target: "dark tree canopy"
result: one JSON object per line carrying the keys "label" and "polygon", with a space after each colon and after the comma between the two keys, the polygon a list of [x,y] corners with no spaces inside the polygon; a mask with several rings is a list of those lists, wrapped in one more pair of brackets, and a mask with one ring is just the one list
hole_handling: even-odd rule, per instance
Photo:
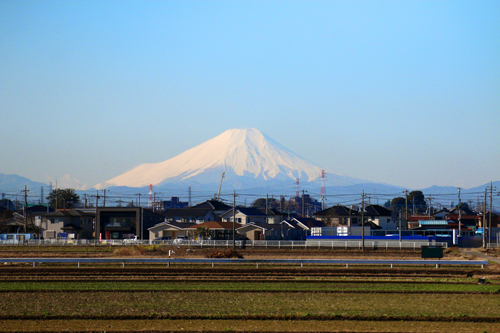
{"label": "dark tree canopy", "polygon": [[427,206],[425,199],[425,197],[422,191],[413,191],[409,193],[408,198],[408,206],[412,208],[415,212],[421,212],[426,210],[426,206]]}
{"label": "dark tree canopy", "polygon": [[397,198],[393,198],[391,202],[391,206],[392,210],[399,211],[397,210],[402,210],[406,207],[405,206],[406,201],[404,197],[395,197]]}
{"label": "dark tree canopy", "polygon": [[79,196],[74,189],[54,189],[46,199],[48,199],[51,208],[56,209],[68,209],[76,207],[79,202]]}
{"label": "dark tree canopy", "polygon": [[[266,198],[261,198],[257,199],[253,202],[252,207],[259,208],[265,208],[266,206]],[[276,199],[272,198],[269,198],[268,201],[268,207],[271,208],[275,208],[279,207],[280,203],[280,201]]]}
{"label": "dark tree canopy", "polygon": [[265,208],[266,204],[266,198],[261,198],[257,199],[253,202],[252,207],[261,208]]}
{"label": "dark tree canopy", "polygon": [[12,211],[8,209],[6,209],[2,214],[2,220],[7,220],[13,217],[14,215]]}

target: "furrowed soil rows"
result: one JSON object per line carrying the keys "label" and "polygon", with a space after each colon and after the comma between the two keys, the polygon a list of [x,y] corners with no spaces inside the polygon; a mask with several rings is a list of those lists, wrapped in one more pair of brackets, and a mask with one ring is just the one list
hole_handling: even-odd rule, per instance
{"label": "furrowed soil rows", "polygon": [[[122,332],[141,331],[202,332],[222,332],[226,331],[253,332],[287,331],[302,332],[320,331],[324,332],[349,331],[378,332],[406,331],[419,332],[500,331],[500,320],[496,312],[500,304],[500,270],[491,265],[484,269],[473,267],[396,266],[358,265],[307,265],[303,267],[290,265],[245,265],[217,264],[214,268],[199,264],[173,264],[169,267],[161,264],[94,265],[86,264],[79,268],[74,264],[44,264],[34,266],[23,264],[0,265],[1,302],[0,307],[0,332],[71,331]],[[275,258],[420,259],[421,251],[372,249],[366,251],[334,249],[237,249],[246,259],[266,259]],[[26,247],[16,250],[3,247],[0,251],[0,257],[100,257],[120,257],[113,247],[76,247],[72,250],[52,248],[38,249]],[[203,258],[215,249],[160,247],[135,250],[144,257],[165,257],[169,249],[174,249],[177,257]],[[444,259],[463,259],[458,250],[446,249]],[[484,285],[478,285],[478,278],[485,278]]]}
{"label": "furrowed soil rows", "polygon": [[[352,265],[351,268],[330,267],[320,268],[249,268],[245,269],[231,268],[130,268],[70,268],[64,267],[58,268],[52,267],[48,268],[42,267],[33,268],[29,267],[22,268],[14,267],[0,267],[0,280],[10,280],[14,279],[31,280],[56,279],[60,280],[71,279],[108,280],[112,279],[119,280],[129,279],[133,280],[144,279],[188,279],[211,280],[277,279],[318,278],[351,277],[375,277],[382,278],[386,277],[411,278],[419,277],[436,278],[465,278],[469,276],[482,276],[486,272],[480,269],[454,268],[427,269],[423,268],[356,268]],[[500,272],[487,272],[491,275],[500,276]]]}

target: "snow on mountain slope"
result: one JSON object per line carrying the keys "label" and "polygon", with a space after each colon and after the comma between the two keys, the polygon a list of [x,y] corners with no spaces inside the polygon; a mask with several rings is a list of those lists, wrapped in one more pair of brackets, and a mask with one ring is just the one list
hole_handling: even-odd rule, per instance
{"label": "snow on mountain slope", "polygon": [[272,180],[280,180],[300,178],[301,182],[319,180],[321,173],[320,167],[302,158],[256,129],[231,129],[208,141],[184,152],[177,156],[163,162],[143,164],[125,173],[103,183],[98,184],[95,188],[103,188],[111,186],[143,187],[152,184],[156,186],[174,182],[195,181],[202,184],[218,182],[222,172],[226,172],[226,177],[248,177],[265,181]]}

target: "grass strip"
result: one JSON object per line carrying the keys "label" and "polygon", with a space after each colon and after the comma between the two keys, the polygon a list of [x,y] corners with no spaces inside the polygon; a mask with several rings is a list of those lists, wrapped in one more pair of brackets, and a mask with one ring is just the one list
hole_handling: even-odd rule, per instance
{"label": "grass strip", "polygon": [[47,291],[115,291],[119,292],[168,291],[186,292],[191,291],[251,292],[329,292],[405,292],[410,293],[414,292],[467,293],[500,293],[500,286],[495,284],[447,283],[420,283],[408,282],[404,283],[398,282],[387,283],[371,282],[331,282],[331,283],[303,281],[241,281],[231,282],[221,281],[217,283],[200,281],[190,281],[174,280],[176,281],[158,282],[153,281],[141,282],[122,282],[118,281],[110,282],[93,281],[81,282],[69,281],[59,282],[49,281],[9,281],[0,283],[0,292],[23,291],[32,291],[36,292]]}
{"label": "grass strip", "polygon": [[316,321],[312,320],[306,321],[285,321],[233,320],[167,320],[150,319],[146,320],[52,320],[48,321],[40,320],[26,320],[22,321],[10,320],[3,320],[0,327],[2,332],[112,332],[142,332],[157,333],[161,332],[180,333],[197,333],[201,332],[214,333],[233,332],[248,333],[293,332],[311,333],[316,332],[427,332],[496,332],[500,331],[500,324],[494,323],[446,322],[365,321]]}
{"label": "grass strip", "polygon": [[[287,291],[287,293],[301,293],[324,294],[420,294],[418,295],[427,294],[447,294],[486,295],[492,295],[499,294],[499,291],[493,292],[481,292],[453,291],[449,292],[441,291],[368,291],[362,291],[348,290],[344,291],[340,290],[322,290],[318,291],[296,290],[291,291]],[[101,293],[112,293],[116,292],[131,293],[189,293],[209,293],[214,292],[207,290],[98,290]],[[268,290],[264,291],[260,290],[241,290],[239,291],[217,291],[221,293],[253,293],[272,294],[281,293],[284,291],[272,290]],[[41,290],[39,291],[30,291],[30,293],[42,294],[61,293],[74,293],[74,290]],[[0,293],[24,293],[27,291],[21,290],[14,290],[10,291],[0,291]],[[78,290],[77,293],[92,293],[98,291],[96,290]]]}

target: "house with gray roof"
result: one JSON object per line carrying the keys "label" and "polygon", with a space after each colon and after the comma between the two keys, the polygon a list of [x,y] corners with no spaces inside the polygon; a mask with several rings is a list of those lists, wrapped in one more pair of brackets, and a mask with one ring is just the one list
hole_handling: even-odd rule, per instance
{"label": "house with gray roof", "polygon": [[252,222],[267,223],[267,215],[263,212],[257,208],[253,207],[243,207],[239,206],[235,208],[234,213],[232,208],[227,211],[221,215],[222,220],[226,222],[233,222],[233,215],[235,215],[235,222],[242,224],[247,224]]}

